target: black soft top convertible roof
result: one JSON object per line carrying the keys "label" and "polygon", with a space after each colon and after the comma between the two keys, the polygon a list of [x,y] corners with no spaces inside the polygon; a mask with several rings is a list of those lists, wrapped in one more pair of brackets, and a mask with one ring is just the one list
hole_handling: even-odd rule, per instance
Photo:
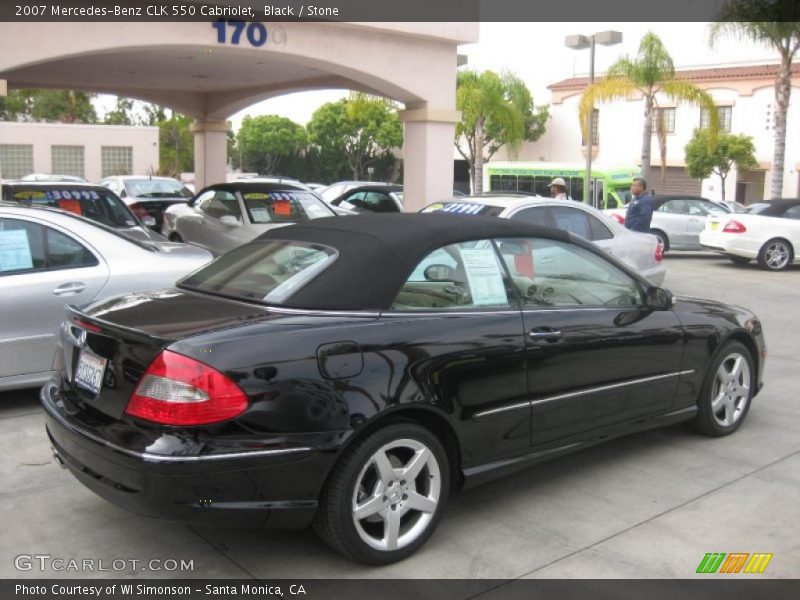
{"label": "black soft top convertible roof", "polygon": [[418,263],[432,251],[443,246],[466,241],[510,237],[541,237],[564,241],[572,239],[568,233],[558,229],[546,228],[522,222],[488,217],[441,214],[401,214],[368,214],[323,218],[295,225],[273,229],[256,238],[255,243],[264,240],[281,240],[320,244],[332,247],[339,252],[339,258],[329,267],[282,304],[287,307],[336,310],[387,309],[399,290]]}

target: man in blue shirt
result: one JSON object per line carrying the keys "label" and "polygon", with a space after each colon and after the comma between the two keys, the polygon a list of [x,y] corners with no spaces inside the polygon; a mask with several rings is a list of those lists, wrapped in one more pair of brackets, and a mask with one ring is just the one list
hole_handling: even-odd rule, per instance
{"label": "man in blue shirt", "polygon": [[653,210],[652,205],[652,199],[650,195],[646,193],[647,182],[641,178],[635,178],[631,186],[632,200],[627,206],[625,221],[625,227],[634,231],[649,233]]}

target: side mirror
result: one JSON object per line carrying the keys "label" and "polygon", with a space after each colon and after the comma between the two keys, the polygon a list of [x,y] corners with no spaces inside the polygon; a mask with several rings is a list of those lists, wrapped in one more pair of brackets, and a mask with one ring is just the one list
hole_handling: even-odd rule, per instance
{"label": "side mirror", "polygon": [[154,217],[150,216],[146,216],[141,218],[142,223],[146,226],[149,227],[156,227],[156,220]]}
{"label": "side mirror", "polygon": [[654,310],[667,310],[671,309],[674,303],[674,297],[672,293],[665,289],[654,286],[652,286],[647,289],[646,296],[646,303],[648,307]]}
{"label": "side mirror", "polygon": [[450,282],[454,281],[455,269],[449,265],[439,264],[432,264],[425,268],[424,272],[424,276],[427,281],[440,282]]}
{"label": "side mirror", "polygon": [[231,215],[225,215],[220,218],[220,223],[226,226],[231,227],[237,227],[241,226],[241,222],[235,216]]}

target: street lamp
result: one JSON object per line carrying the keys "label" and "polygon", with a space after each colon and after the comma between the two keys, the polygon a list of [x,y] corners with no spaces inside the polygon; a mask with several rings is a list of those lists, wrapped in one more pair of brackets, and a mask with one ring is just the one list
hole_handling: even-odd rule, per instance
{"label": "street lamp", "polygon": [[[622,43],[622,32],[610,30],[596,33],[590,36],[578,35],[565,36],[565,46],[575,50],[590,48],[590,65],[589,86],[594,84],[595,43],[609,46]],[[594,120],[594,106],[589,109],[589,121],[587,145],[585,173],[584,179],[583,202],[589,204],[591,199],[590,192]]]}

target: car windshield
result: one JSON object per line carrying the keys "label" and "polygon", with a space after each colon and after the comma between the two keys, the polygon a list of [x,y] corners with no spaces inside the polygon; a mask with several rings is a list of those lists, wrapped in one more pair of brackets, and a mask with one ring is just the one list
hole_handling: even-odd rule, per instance
{"label": "car windshield", "polygon": [[242,197],[251,223],[256,224],[281,223],[292,223],[306,221],[326,217],[335,216],[335,212],[312,193],[305,191],[299,190],[295,191],[268,191],[260,192],[254,191],[242,192]]}
{"label": "car windshield", "polygon": [[337,251],[327,246],[297,242],[277,240],[253,242],[232,250],[215,261],[179,282],[178,287],[247,300],[280,305],[332,264],[338,256]]}
{"label": "car windshield", "polygon": [[428,213],[441,212],[457,214],[479,215],[484,216],[497,216],[503,212],[504,208],[500,206],[495,206],[486,204],[462,202],[439,202],[428,205],[419,212],[424,213]]}
{"label": "car windshield", "polygon": [[183,184],[176,180],[168,179],[146,179],[129,179],[124,181],[125,188],[128,195],[133,197],[152,198],[177,197],[190,198],[193,194]]}
{"label": "car windshield", "polygon": [[28,188],[14,189],[4,192],[4,199],[11,200],[25,205],[46,206],[56,208],[85,217],[113,228],[128,228],[140,225],[125,205],[119,198],[109,191],[90,189],[65,189],[53,187],[45,189],[34,189]]}

